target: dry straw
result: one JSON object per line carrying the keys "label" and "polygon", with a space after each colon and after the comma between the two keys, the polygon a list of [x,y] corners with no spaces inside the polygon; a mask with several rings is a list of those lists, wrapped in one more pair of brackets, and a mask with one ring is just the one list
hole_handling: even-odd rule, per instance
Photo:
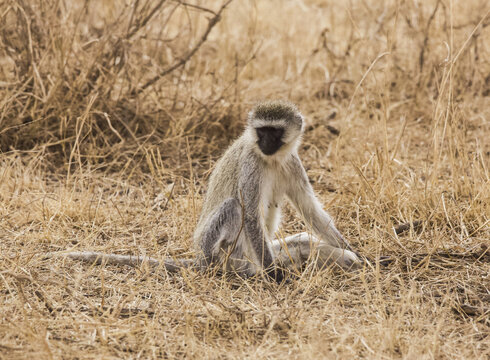
{"label": "dry straw", "polygon": [[[5,0],[0,3],[0,358],[377,358],[435,358],[488,359],[490,355],[490,257],[489,252],[490,166],[490,22],[488,1],[279,1],[87,1]],[[44,253],[69,250],[90,250],[142,256],[186,258],[192,256],[192,235],[211,168],[232,138],[240,133],[246,113],[254,101],[266,98],[286,98],[296,102],[309,121],[300,152],[316,191],[354,247],[376,261],[356,274],[333,269],[314,271],[309,266],[289,284],[280,286],[260,281],[187,272],[180,276],[152,273],[146,264],[136,268],[88,265],[61,258],[45,260]],[[305,229],[302,223],[287,207],[280,236]]]}

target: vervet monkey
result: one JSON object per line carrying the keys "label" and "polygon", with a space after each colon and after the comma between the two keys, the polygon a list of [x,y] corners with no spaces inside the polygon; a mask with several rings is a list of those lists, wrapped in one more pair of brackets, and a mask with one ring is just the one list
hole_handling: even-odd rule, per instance
{"label": "vervet monkey", "polygon": [[[300,267],[315,253],[317,267],[335,263],[344,268],[357,267],[362,263],[335,226],[331,217],[324,211],[311,186],[297,151],[303,133],[304,123],[303,117],[294,105],[283,101],[272,101],[258,104],[249,114],[245,131],[228,149],[217,163],[211,175],[201,214],[194,235],[194,243],[197,254],[196,259],[180,261],[166,260],[162,263],[155,259],[88,252],[67,253],[63,255],[81,260],[133,265],[146,261],[155,266],[164,265],[167,270],[173,272],[192,265],[200,269],[219,265],[245,276],[266,274],[280,283],[284,278],[283,268]],[[316,236],[303,233],[288,237],[283,241],[273,238],[280,221],[282,204],[285,198],[289,200]]]}

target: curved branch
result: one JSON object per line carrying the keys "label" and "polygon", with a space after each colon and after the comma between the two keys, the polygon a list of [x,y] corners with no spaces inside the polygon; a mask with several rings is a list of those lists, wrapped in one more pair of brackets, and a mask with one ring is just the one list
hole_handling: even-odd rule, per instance
{"label": "curved branch", "polygon": [[218,23],[221,18],[221,14],[223,11],[233,0],[227,0],[221,7],[215,16],[210,19],[206,30],[200,39],[194,47],[186,54],[182,57],[174,64],[163,70],[157,75],[149,80],[134,92],[136,95],[139,94],[154,84],[163,77],[186,64],[190,59],[197,51],[206,40],[213,27]]}

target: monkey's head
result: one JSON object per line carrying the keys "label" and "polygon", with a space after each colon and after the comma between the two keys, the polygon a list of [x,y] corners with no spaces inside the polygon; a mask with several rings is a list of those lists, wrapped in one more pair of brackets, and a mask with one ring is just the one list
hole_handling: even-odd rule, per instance
{"label": "monkey's head", "polygon": [[254,107],[249,114],[248,121],[248,130],[261,152],[268,157],[278,153],[289,152],[298,145],[303,131],[303,117],[293,104],[283,101],[271,101],[261,103]]}

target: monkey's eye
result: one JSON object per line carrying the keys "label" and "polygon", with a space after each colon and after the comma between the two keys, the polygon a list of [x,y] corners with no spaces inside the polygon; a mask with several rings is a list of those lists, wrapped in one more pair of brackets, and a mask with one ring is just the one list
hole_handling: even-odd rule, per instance
{"label": "monkey's eye", "polygon": [[279,128],[269,127],[265,126],[267,127],[261,127],[256,129],[259,139],[263,138],[267,138],[270,141],[277,141],[281,140],[282,136],[283,136],[284,130],[283,128]]}

